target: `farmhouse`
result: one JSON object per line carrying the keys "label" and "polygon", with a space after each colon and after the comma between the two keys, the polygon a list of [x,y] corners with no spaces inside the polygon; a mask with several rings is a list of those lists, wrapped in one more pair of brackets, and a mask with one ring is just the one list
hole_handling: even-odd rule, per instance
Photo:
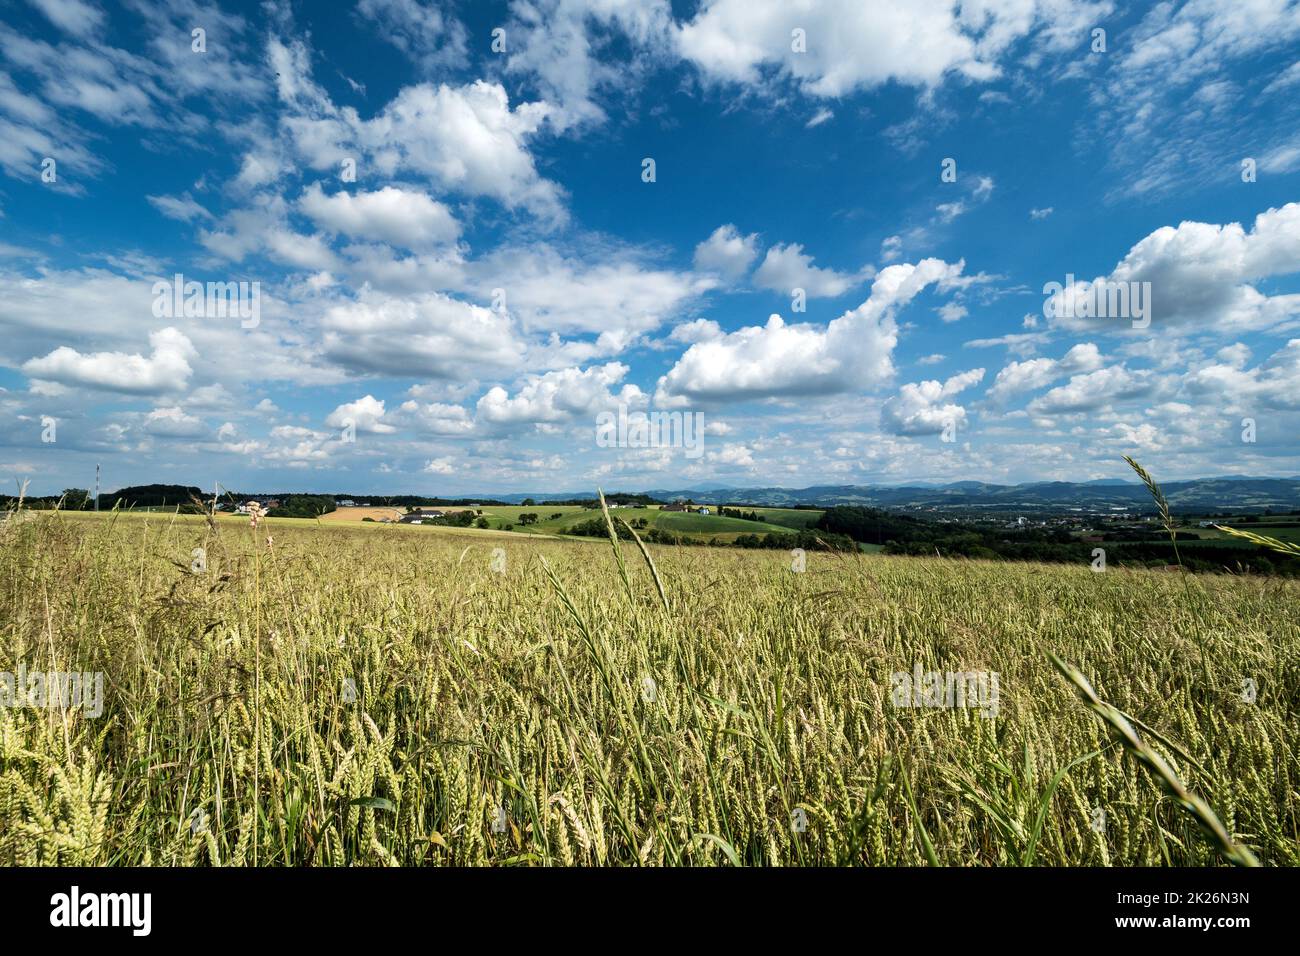
{"label": "farmhouse", "polygon": [[662,506],[660,510],[666,512],[685,512],[689,510],[687,505],[679,503],[674,503]]}
{"label": "farmhouse", "polygon": [[436,510],[415,510],[403,515],[399,518],[399,523],[414,524],[422,524],[424,521],[446,517],[444,511]]}

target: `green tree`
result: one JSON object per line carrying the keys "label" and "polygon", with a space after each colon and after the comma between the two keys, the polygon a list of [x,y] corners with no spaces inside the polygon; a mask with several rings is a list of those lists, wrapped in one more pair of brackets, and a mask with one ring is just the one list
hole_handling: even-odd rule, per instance
{"label": "green tree", "polygon": [[64,500],[63,508],[70,510],[83,510],[88,504],[90,500],[90,493],[88,490],[76,488],[68,488],[63,491],[61,496]]}

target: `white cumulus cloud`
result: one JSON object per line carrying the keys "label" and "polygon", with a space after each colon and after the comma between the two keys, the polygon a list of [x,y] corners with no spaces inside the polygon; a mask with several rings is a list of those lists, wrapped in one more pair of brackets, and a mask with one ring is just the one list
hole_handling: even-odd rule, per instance
{"label": "white cumulus cloud", "polygon": [[184,389],[192,372],[189,360],[196,356],[196,351],[188,338],[173,326],[150,334],[151,356],[115,352],[102,352],[83,354],[68,346],[61,346],[43,357],[30,359],[22,365],[23,372],[31,378],[131,394],[153,394]]}

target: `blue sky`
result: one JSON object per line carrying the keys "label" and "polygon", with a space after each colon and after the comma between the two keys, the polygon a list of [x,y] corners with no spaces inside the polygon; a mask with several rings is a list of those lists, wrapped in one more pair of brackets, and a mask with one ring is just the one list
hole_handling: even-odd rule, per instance
{"label": "blue sky", "polygon": [[[157,480],[236,488],[438,493],[672,487],[1094,479],[1123,476],[1130,453],[1163,478],[1300,472],[1300,2],[1122,4],[1108,0],[849,2],[546,0],[500,3],[381,0],[328,4],[3,0],[0,42],[0,476],[41,494],[89,484],[102,462],[105,488]],[[155,291],[179,272],[188,282],[258,283],[257,317],[156,314]],[[703,451],[597,443],[600,414],[701,414]],[[1148,322],[1055,310],[1108,283],[1150,295]]]}

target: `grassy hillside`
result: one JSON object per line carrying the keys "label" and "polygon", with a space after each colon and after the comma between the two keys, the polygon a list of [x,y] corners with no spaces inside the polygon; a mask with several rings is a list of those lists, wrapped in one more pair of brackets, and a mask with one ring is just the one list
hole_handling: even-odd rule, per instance
{"label": "grassy hillside", "polygon": [[[666,512],[657,507],[643,508],[620,508],[612,512],[630,523],[642,518],[648,522],[648,526],[698,538],[720,536],[720,540],[729,540],[740,534],[787,533],[793,525],[762,521],[756,522],[740,519],[720,517],[716,514],[704,515],[682,512]],[[539,505],[528,507],[483,507],[484,515],[488,517],[491,528],[503,528],[508,524],[513,524],[516,531],[553,535],[562,533],[575,525],[601,518],[600,511],[574,506],[556,506]],[[527,526],[519,524],[519,516],[522,512],[539,514],[539,523]],[[554,520],[549,516],[559,512],[562,516]]]}
{"label": "grassy hillside", "polygon": [[554,505],[542,504],[531,506],[485,506],[478,510],[482,510],[485,515],[491,518],[499,518],[503,521],[517,522],[521,514],[528,513],[538,514],[542,519],[549,519],[550,515],[558,513],[567,516],[589,513],[585,509],[579,506]]}
{"label": "grassy hillside", "polygon": [[822,510],[802,509],[770,508],[758,508],[742,507],[744,511],[755,510],[766,523],[797,530],[811,527],[816,525],[822,514]]}
{"label": "grassy hillside", "polygon": [[[1139,722],[1141,737],[1265,865],[1300,864],[1300,585],[1284,580],[814,553],[796,574],[786,553],[650,546],[668,602],[666,609],[636,547],[625,544],[626,583],[606,540],[546,540],[523,534],[287,521],[252,530],[244,522],[45,514],[0,525],[0,670],[102,671],[103,715],[0,706],[0,863],[158,865],[538,864],[1207,865],[1224,861],[1223,851],[1132,757],[1050,661],[1049,651],[1081,669],[1102,698]],[[916,670],[998,675],[996,706],[900,707],[895,676]]]}

